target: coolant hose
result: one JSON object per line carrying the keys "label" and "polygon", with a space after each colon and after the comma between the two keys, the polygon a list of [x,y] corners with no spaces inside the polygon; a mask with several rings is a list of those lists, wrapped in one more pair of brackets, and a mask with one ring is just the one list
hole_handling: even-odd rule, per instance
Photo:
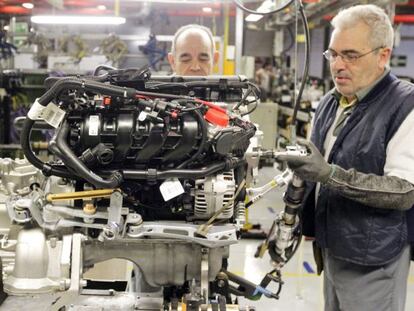
{"label": "coolant hose", "polygon": [[201,131],[201,141],[197,151],[193,156],[182,163],[176,168],[180,169],[185,168],[188,164],[196,160],[203,151],[207,140],[207,127],[206,122],[203,117],[201,113],[197,110],[194,110],[193,113],[195,116],[200,127]]}
{"label": "coolant hose", "polygon": [[21,137],[21,144],[23,152],[28,161],[41,171],[47,176],[53,175],[65,178],[73,178],[73,174],[70,173],[66,168],[62,167],[58,167],[44,163],[39,159],[37,157],[33,152],[31,148],[30,141],[31,130],[35,122],[27,117],[22,128]]}
{"label": "coolant hose", "polygon": [[[69,89],[83,88],[87,91],[94,91],[105,95],[135,98],[136,90],[132,88],[114,86],[102,83],[96,81],[84,80],[72,77],[66,77],[58,80],[38,99],[37,103],[44,107],[45,107],[54,99],[58,96],[61,91]],[[29,118],[30,112],[23,125],[21,136],[21,143],[24,154],[30,163],[42,171],[47,176],[54,175],[67,178],[73,178],[73,175],[66,168],[62,168],[42,162],[32,151],[30,143],[30,136],[33,125],[35,121]],[[106,183],[115,183],[115,180],[109,181],[105,181],[97,175],[94,176],[98,179],[92,178],[96,183],[108,186]],[[83,172],[91,173],[85,166]],[[76,161],[78,164],[82,162]]]}
{"label": "coolant hose", "polygon": [[83,178],[91,184],[99,188],[116,188],[121,184],[122,180],[122,174],[118,172],[113,172],[109,178],[105,181],[103,178],[88,169],[84,163],[80,161],[67,144],[66,139],[69,132],[69,125],[65,120],[62,125],[58,131],[55,143],[60,152],[60,156],[63,162],[77,173],[79,177]]}
{"label": "coolant hose", "polygon": [[161,180],[171,178],[182,178],[195,179],[205,177],[221,171],[227,171],[232,169],[246,162],[244,159],[235,158],[229,159],[222,162],[211,164],[205,167],[196,169],[174,169],[163,171],[159,171],[155,169],[141,170],[123,170],[122,173],[125,180],[135,179],[138,180],[142,179],[157,180]]}

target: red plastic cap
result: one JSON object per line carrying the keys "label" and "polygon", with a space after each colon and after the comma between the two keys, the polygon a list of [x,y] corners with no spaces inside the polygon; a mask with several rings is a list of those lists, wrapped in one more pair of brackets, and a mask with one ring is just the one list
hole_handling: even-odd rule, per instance
{"label": "red plastic cap", "polygon": [[104,97],[103,100],[103,104],[106,106],[111,104],[111,98],[109,97]]}
{"label": "red plastic cap", "polygon": [[207,121],[211,123],[219,126],[224,127],[228,126],[229,122],[229,117],[226,113],[219,110],[213,109],[215,108],[209,108],[204,117]]}

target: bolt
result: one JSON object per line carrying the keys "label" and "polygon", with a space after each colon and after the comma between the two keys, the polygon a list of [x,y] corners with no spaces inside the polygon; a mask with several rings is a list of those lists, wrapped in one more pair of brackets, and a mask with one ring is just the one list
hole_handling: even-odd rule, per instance
{"label": "bolt", "polygon": [[94,223],[95,219],[94,218],[90,218],[84,217],[83,219],[84,223],[90,224]]}
{"label": "bolt", "polygon": [[98,237],[98,239],[97,237],[98,241],[103,242],[105,241],[105,239],[103,235],[103,232],[101,232]]}
{"label": "bolt", "polygon": [[50,240],[50,244],[51,248],[55,248],[57,244],[57,239],[56,237],[52,237]]}
{"label": "bolt", "polygon": [[67,280],[60,280],[59,285],[60,288],[58,288],[62,291],[66,290],[68,287]]}
{"label": "bolt", "polygon": [[86,203],[83,208],[83,212],[88,215],[92,215],[96,213],[96,206],[94,204],[90,203]]}
{"label": "bolt", "polygon": [[64,178],[60,178],[57,182],[58,185],[66,185],[67,183],[67,182]]}
{"label": "bolt", "polygon": [[112,195],[116,198],[122,197],[122,193],[118,190],[115,190]]}

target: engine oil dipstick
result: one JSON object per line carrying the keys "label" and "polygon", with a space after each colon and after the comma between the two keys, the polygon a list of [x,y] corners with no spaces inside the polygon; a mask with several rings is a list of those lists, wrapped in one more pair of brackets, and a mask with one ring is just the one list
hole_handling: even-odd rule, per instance
{"label": "engine oil dipstick", "polygon": [[49,202],[59,201],[72,200],[88,200],[96,198],[109,198],[114,191],[120,191],[120,189],[101,189],[97,190],[80,191],[76,192],[61,193],[53,194],[48,194],[45,199]]}

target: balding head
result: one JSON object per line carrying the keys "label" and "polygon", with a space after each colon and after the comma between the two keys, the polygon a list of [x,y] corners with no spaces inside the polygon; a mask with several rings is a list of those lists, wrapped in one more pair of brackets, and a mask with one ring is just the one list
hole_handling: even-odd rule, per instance
{"label": "balding head", "polygon": [[188,25],[180,28],[176,33],[173,40],[171,53],[168,54],[168,59],[172,68],[176,74],[187,76],[191,75],[204,76],[212,74],[213,65],[217,63],[219,55],[215,48],[212,34],[208,28],[198,25]]}

